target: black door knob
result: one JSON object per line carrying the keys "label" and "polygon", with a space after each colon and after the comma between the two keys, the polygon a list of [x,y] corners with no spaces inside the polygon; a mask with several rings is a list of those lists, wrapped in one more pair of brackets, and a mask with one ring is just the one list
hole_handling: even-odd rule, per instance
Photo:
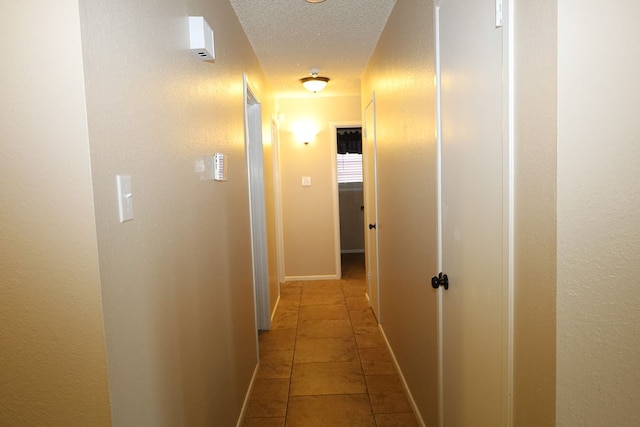
{"label": "black door knob", "polygon": [[376,224],[370,224],[368,225],[369,229],[376,229]]}
{"label": "black door knob", "polygon": [[438,276],[434,276],[431,280],[432,286],[436,290],[439,286],[443,286],[445,290],[448,290],[449,284],[447,275],[440,272]]}

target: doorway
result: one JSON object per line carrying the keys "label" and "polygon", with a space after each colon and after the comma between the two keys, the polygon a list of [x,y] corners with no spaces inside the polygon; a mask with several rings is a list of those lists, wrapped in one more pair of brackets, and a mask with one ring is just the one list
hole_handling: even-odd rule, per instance
{"label": "doorway", "polygon": [[362,231],[362,159],[361,122],[331,122],[330,124],[333,165],[335,181],[333,194],[334,202],[335,252],[336,269],[338,278],[342,278],[342,255],[350,253],[364,253],[364,247]]}
{"label": "doorway", "polygon": [[362,132],[361,127],[344,127],[338,126],[336,130],[337,148],[337,173],[339,200],[340,246],[341,255],[358,253],[363,254],[365,250],[364,241],[364,215],[362,145]]}
{"label": "doorway", "polygon": [[249,200],[251,234],[252,246],[253,275],[256,317],[256,326],[258,330],[269,330],[271,326],[269,287],[268,258],[266,219],[262,135],[262,111],[260,102],[247,80],[247,76],[243,74],[245,128],[245,139],[248,170]]}

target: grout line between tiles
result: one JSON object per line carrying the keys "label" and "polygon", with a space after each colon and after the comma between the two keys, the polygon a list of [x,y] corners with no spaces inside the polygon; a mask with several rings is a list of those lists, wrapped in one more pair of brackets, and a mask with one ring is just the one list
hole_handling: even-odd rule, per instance
{"label": "grout line between tiles", "polygon": [[[304,301],[309,303],[304,306],[343,305],[346,311],[351,329],[349,336],[354,341],[357,359],[364,381],[365,393],[322,393],[291,396],[292,384],[296,355],[299,350],[298,346],[302,327],[300,318],[303,300],[306,294],[310,299],[319,285],[317,281],[308,282],[298,281],[295,286],[300,286],[296,296],[290,300],[295,306],[296,315],[293,342],[293,350],[291,354],[285,412],[285,426],[288,425],[290,413],[291,397],[328,396],[352,396],[366,394],[368,403],[369,414],[373,419],[373,425],[377,425],[376,414],[373,407],[369,386],[362,359],[353,321],[354,313],[361,310],[350,310],[345,290],[346,286],[350,287],[349,292],[350,298],[356,298],[353,286],[360,286],[360,282],[365,282],[365,278],[350,271],[342,280],[332,283],[336,292],[340,292],[340,297],[333,295],[334,303],[323,303],[331,299],[331,297],[324,299],[320,296],[318,304],[313,299]],[[315,363],[334,363],[332,362],[302,362],[297,365]],[[311,319],[306,320],[341,320],[339,319]],[[277,309],[275,316],[280,314]],[[359,315],[357,319],[361,322]]]}

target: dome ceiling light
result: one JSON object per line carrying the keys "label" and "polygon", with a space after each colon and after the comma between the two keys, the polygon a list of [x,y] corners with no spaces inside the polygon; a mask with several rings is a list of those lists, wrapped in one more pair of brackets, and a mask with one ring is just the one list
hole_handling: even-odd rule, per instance
{"label": "dome ceiling light", "polygon": [[324,77],[318,76],[319,69],[311,69],[311,77],[307,77],[300,79],[301,82],[305,88],[311,92],[315,93],[319,92],[325,88],[330,79],[328,77]]}

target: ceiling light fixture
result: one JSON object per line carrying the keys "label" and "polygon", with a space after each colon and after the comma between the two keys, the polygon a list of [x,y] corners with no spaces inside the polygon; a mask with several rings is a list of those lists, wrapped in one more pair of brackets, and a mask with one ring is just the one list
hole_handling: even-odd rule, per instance
{"label": "ceiling light fixture", "polygon": [[326,0],[305,0],[309,3],[321,3],[325,1]]}
{"label": "ceiling light fixture", "polygon": [[315,93],[319,92],[325,88],[330,79],[327,77],[322,77],[318,76],[319,69],[311,69],[311,77],[307,77],[300,79],[301,82],[305,88],[311,92]]}

